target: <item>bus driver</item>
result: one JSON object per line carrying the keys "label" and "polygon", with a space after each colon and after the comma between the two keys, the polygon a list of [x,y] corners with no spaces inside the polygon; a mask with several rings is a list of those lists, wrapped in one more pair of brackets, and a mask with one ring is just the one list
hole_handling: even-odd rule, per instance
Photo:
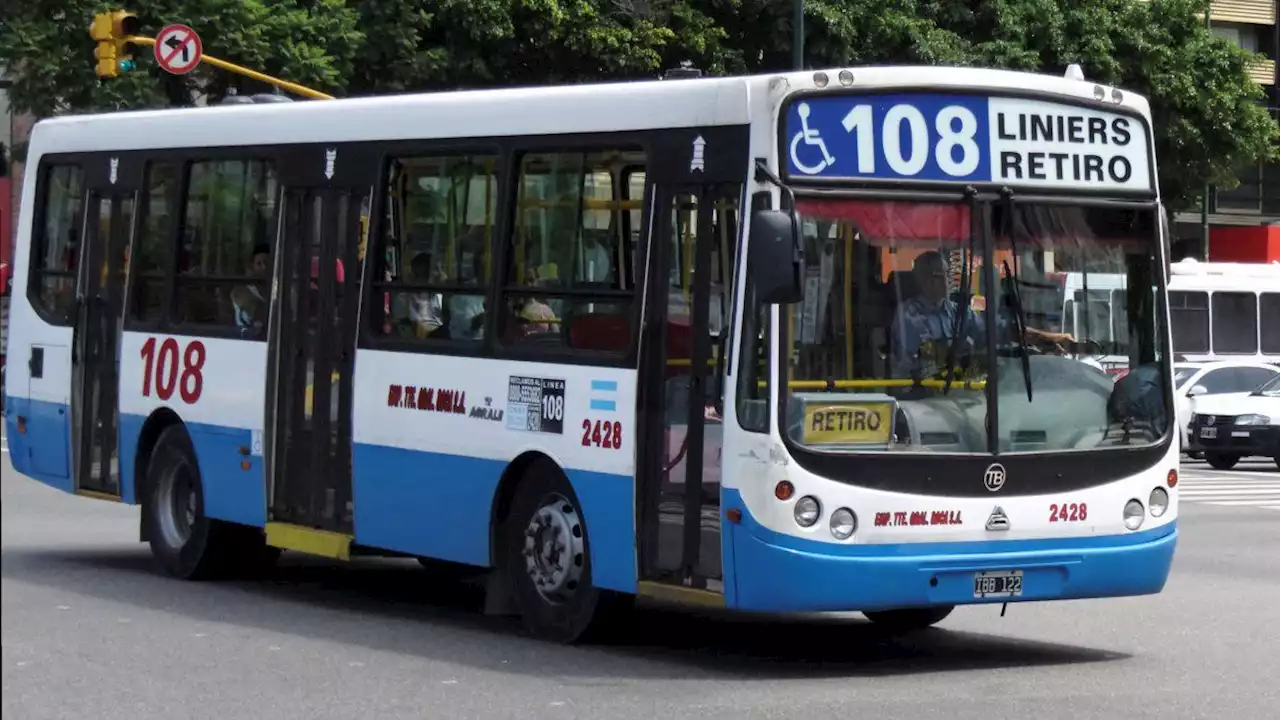
{"label": "bus driver", "polygon": [[[940,342],[945,349],[952,341],[959,305],[948,297],[948,269],[944,257],[938,251],[927,251],[916,258],[911,272],[920,290],[919,294],[904,300],[898,306],[891,328],[891,359],[894,378],[922,377],[942,372],[943,361],[921,357],[921,350],[928,341]],[[982,347],[986,339],[986,324],[970,306],[965,326],[964,345],[957,354],[958,359],[970,354],[975,347]],[[1052,344],[1075,342],[1070,334],[1052,332],[1026,327],[1027,340]],[[1011,337],[1016,327],[1008,313],[1012,309],[1002,304],[996,322],[1002,336]]]}

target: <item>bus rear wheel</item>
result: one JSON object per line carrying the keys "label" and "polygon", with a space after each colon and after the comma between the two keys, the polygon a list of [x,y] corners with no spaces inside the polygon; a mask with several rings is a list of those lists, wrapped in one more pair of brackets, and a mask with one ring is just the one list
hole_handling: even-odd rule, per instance
{"label": "bus rear wheel", "polygon": [[256,528],[228,523],[208,518],[204,513],[202,480],[191,439],[182,425],[172,425],[162,432],[152,452],[147,469],[147,494],[143,501],[143,516],[152,553],[165,573],[177,578],[196,580],[238,571],[258,572],[270,567],[279,556],[279,550],[267,547],[261,531]]}
{"label": "bus rear wheel", "polygon": [[862,613],[873,623],[895,632],[903,632],[927,628],[936,624],[944,619],[953,612],[955,606],[938,606],[936,607],[912,608],[883,611],[870,611]]}
{"label": "bus rear wheel", "polygon": [[515,605],[527,630],[536,637],[562,643],[573,643],[593,634],[599,627],[605,613],[601,612],[612,602],[611,596],[592,585],[590,542],[578,500],[560,469],[549,460],[533,462],[516,490],[503,532],[505,544],[505,571],[511,575]]}

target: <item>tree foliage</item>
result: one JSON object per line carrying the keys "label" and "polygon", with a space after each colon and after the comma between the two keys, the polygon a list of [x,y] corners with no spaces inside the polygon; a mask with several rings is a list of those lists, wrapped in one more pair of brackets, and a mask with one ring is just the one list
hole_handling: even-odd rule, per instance
{"label": "tree foliage", "polygon": [[[182,79],[166,75],[144,54],[138,70],[103,84],[94,75],[88,21],[96,10],[124,6],[138,13],[148,34],[171,22],[185,22],[201,32],[207,53],[339,96],[466,88],[651,78],[685,60],[714,75],[787,70],[791,64],[791,2],[779,0],[269,0],[21,0],[0,19],[0,64],[11,68],[13,105],[43,116],[63,112],[185,104],[201,94],[215,101],[229,91],[260,92],[264,85],[205,67]],[[1211,34],[1201,19],[1209,0],[987,0],[981,4],[949,0],[806,0],[806,63],[809,67],[881,63],[992,66],[1061,74],[1069,63],[1079,63],[1088,78],[1146,95],[1152,103],[1163,194],[1172,208],[1187,206],[1206,182],[1231,188],[1240,167],[1277,157],[1280,129],[1262,104],[1265,94],[1247,75],[1248,64],[1259,58]]]}

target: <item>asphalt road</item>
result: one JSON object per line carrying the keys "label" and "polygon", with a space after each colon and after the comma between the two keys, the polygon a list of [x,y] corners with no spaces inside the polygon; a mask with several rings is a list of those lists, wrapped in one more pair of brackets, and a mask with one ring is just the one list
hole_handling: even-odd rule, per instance
{"label": "asphalt road", "polygon": [[[559,647],[523,638],[515,621],[482,617],[479,591],[465,584],[437,582],[413,561],[359,561],[348,567],[288,555],[273,578],[256,582],[191,584],[162,578],[153,570],[147,547],[136,542],[137,509],[64,495],[16,475],[5,454],[2,460],[2,557],[3,717],[7,720],[54,718],[145,719],[328,718],[386,720],[405,718],[664,718],[885,717],[994,718],[1275,718],[1280,699],[1275,650],[1280,634],[1280,511],[1257,505],[1185,504],[1175,572],[1162,596],[1015,606],[1001,619],[999,606],[960,609],[935,629],[897,640],[884,637],[858,618],[732,619],[650,609],[635,612],[623,637],[607,646]],[[1247,464],[1228,474],[1189,467],[1183,476],[1240,476],[1240,482],[1280,483],[1273,465]]]}

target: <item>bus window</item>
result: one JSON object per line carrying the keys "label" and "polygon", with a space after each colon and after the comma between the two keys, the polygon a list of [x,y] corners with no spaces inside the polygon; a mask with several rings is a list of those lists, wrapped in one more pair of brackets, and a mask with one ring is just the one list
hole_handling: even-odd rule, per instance
{"label": "bus window", "polygon": [[374,325],[384,334],[411,340],[480,341],[483,335],[486,295],[491,273],[491,247],[498,195],[497,159],[496,155],[392,158],[386,178],[387,188],[382,231],[381,273],[377,273]]}
{"label": "bus window", "polygon": [[1117,344],[1125,344],[1129,343],[1128,306],[1128,299],[1127,290],[1123,289],[1113,290],[1111,303],[1112,309],[1112,337]]}
{"label": "bus window", "polygon": [[1086,295],[1085,290],[1076,290],[1075,297],[1077,308],[1081,313],[1077,328],[1078,330],[1077,339],[1081,341],[1094,340],[1106,348],[1112,339],[1111,333],[1112,317],[1111,291],[1090,289]]}
{"label": "bus window", "polygon": [[1268,354],[1280,354],[1280,293],[1270,292],[1261,294],[1259,298],[1261,341],[1261,352]]}
{"label": "bus window", "polygon": [[1258,336],[1257,323],[1258,317],[1257,294],[1250,292],[1226,292],[1218,291],[1212,295],[1212,334],[1214,352],[1225,354],[1255,354],[1258,348]]}
{"label": "bus window", "polygon": [[144,322],[158,322],[169,305],[168,299],[164,297],[165,281],[171,261],[178,202],[180,167],[175,163],[150,163],[147,169],[147,191],[143,198],[144,205],[140,227],[133,253],[133,286],[130,299],[130,318]]}
{"label": "bus window", "polygon": [[74,301],[79,244],[82,234],[83,212],[83,174],[80,166],[56,165],[46,168],[42,174],[39,195],[44,201],[41,226],[36,229],[39,235],[31,254],[31,300],[51,321],[65,324],[70,322],[70,313]]}
{"label": "bus window", "polygon": [[530,153],[521,156],[516,215],[504,279],[504,297],[499,329],[503,344],[576,348],[623,353],[633,344],[632,305],[636,283],[628,281],[622,262],[633,255],[633,235],[626,230],[637,218],[630,212],[641,206],[642,200],[628,198],[633,177],[626,177],[646,164],[642,151],[614,151]]}
{"label": "bus window", "polygon": [[185,207],[178,247],[174,310],[176,323],[235,329],[246,335],[261,333],[266,324],[269,275],[273,248],[278,184],[272,167],[265,160],[195,162],[189,166]]}
{"label": "bus window", "polygon": [[1173,350],[1175,354],[1194,353],[1206,353],[1210,352],[1209,313],[1209,302],[1207,293],[1200,291],[1170,291],[1168,300],[1170,309]]}

